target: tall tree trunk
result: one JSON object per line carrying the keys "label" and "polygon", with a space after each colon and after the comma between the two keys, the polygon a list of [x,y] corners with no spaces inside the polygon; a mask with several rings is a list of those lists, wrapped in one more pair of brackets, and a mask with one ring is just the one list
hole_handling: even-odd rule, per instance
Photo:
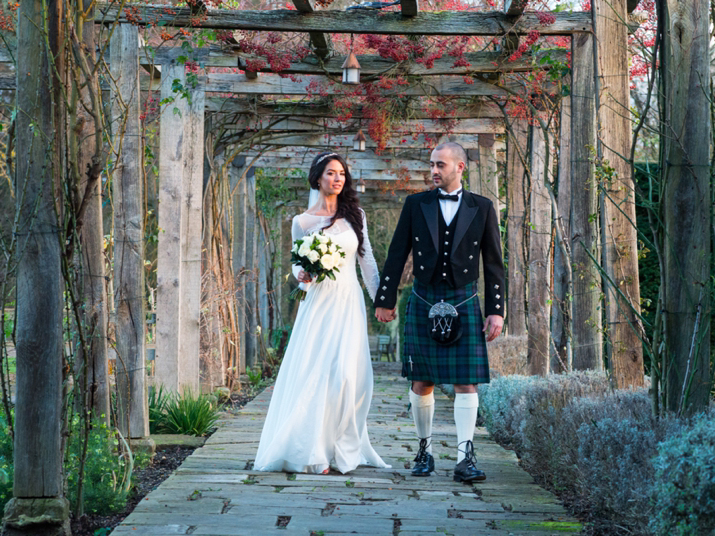
{"label": "tall tree trunk", "polygon": [[236,157],[227,167],[230,179],[231,191],[234,192],[232,197],[233,227],[232,262],[236,292],[236,318],[239,337],[239,346],[236,361],[237,370],[233,371],[235,376],[245,372],[247,363],[246,352],[247,343],[246,330],[247,291],[246,246],[247,237],[246,224],[247,202],[247,188],[245,175],[245,157]]}
{"label": "tall tree trunk", "polygon": [[528,329],[528,353],[527,358],[530,374],[544,376],[549,373],[550,351],[550,309],[547,303],[550,296],[551,237],[552,205],[545,183],[547,154],[543,130],[536,124],[531,130],[532,136],[530,165],[531,169],[531,195],[529,251],[529,304]]}
{"label": "tall tree trunk", "polygon": [[[92,116],[83,106],[79,106],[77,112],[84,127],[78,136],[80,140],[78,159],[79,168],[85,180],[80,189],[84,197],[86,188],[91,187],[90,200],[85,213],[81,233],[83,291],[85,310],[85,328],[89,338],[89,348],[90,354],[86,360],[82,351],[78,352],[76,368],[81,377],[86,374],[87,382],[85,396],[85,407],[91,409],[92,417],[110,425],[110,392],[108,362],[107,323],[108,319],[106,283],[103,244],[104,236],[102,210],[102,185],[98,177],[90,176],[94,169],[97,150],[94,133],[96,125]],[[82,22],[82,36],[88,58],[93,66],[95,62],[95,26],[91,15]],[[81,91],[81,100],[89,104],[88,88]]]}
{"label": "tall tree trunk", "polygon": [[54,1],[21,0],[18,19],[17,72],[23,75],[18,76],[16,98],[17,105],[16,154],[21,155],[16,164],[15,199],[19,220],[18,247],[16,335],[16,388],[13,498],[7,505],[3,522],[4,534],[28,534],[69,535],[69,505],[63,494],[60,426],[62,421],[63,281],[61,270],[61,253],[55,193],[62,179],[58,142],[63,136],[63,99],[59,87],[64,78],[60,40],[64,33],[62,3]]}
{"label": "tall tree trunk", "polygon": [[644,381],[643,359],[637,314],[640,310],[640,299],[634,189],[630,163],[627,159],[632,147],[629,90],[627,0],[594,0],[592,6],[597,48],[599,154],[614,170],[613,176],[602,185],[605,191],[602,212],[604,267],[610,281],[606,285],[606,312],[609,358],[614,383],[617,388],[642,386]]}
{"label": "tall tree trunk", "polygon": [[526,334],[526,277],[527,273],[526,262],[526,203],[529,197],[524,165],[528,158],[528,122],[524,120],[514,120],[511,126],[511,131],[507,143],[507,212],[508,216],[507,225],[508,272],[507,317],[507,326],[509,335],[516,336],[522,336]]}
{"label": "tall tree trunk", "polygon": [[595,263],[600,257],[598,243],[598,186],[596,182],[591,152],[596,143],[596,111],[594,99],[595,89],[593,50],[593,36],[588,33],[576,33],[572,37],[571,169],[572,191],[571,224],[571,242],[573,277],[573,340],[573,369],[578,370],[603,370],[602,341],[601,278]]}
{"label": "tall tree trunk", "polygon": [[[564,255],[562,248],[558,246],[558,232],[555,239],[554,256],[554,275],[553,280],[554,288],[552,306],[552,335],[555,351],[551,361],[551,370],[555,373],[561,373],[571,370],[572,360],[571,337],[572,330],[571,321],[571,296],[568,295],[570,286],[568,264],[572,260]],[[571,205],[571,96],[562,98],[561,105],[560,136],[558,166],[558,215],[560,222],[555,219],[554,225],[562,225],[565,239],[570,238]]]}
{"label": "tall tree trunk", "polygon": [[665,136],[661,140],[663,147],[662,181],[664,185],[662,200],[662,211],[665,224],[665,290],[664,294],[666,358],[665,366],[667,373],[664,384],[667,409],[688,414],[705,409],[708,404],[710,385],[711,254],[704,245],[710,245],[710,174],[709,163],[710,135],[709,2],[702,0],[682,1],[668,0],[663,2],[666,12],[658,15],[663,18],[665,30],[661,62],[664,103]]}
{"label": "tall tree trunk", "polygon": [[154,449],[149,437],[148,403],[145,364],[145,332],[144,237],[144,193],[139,112],[140,106],[139,82],[138,39],[137,27],[127,23],[115,27],[111,42],[111,73],[117,84],[116,100],[113,104],[113,123],[116,129],[114,146],[119,147],[120,136],[122,151],[117,157],[114,179],[114,263],[116,342],[117,360],[116,364],[118,421],[120,432],[141,448]]}

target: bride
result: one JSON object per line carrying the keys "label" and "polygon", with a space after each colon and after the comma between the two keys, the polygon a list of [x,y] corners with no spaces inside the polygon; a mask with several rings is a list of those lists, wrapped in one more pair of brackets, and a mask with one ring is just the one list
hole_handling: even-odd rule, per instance
{"label": "bride", "polygon": [[315,158],[310,169],[311,202],[308,211],[295,217],[292,224],[293,241],[321,229],[347,254],[335,280],[326,279],[318,284],[312,284],[310,275],[296,265],[293,272],[308,294],[300,305],[290,340],[277,377],[254,465],[255,470],[315,473],[326,473],[332,468],[344,474],[361,465],[389,467],[372,448],[368,437],[366,421],[372,397],[373,377],[368,339],[365,303],[356,272],[356,256],[370,297],[374,300],[379,280],[377,267],[368,238],[365,214],[360,207],[345,160],[336,153],[322,153]]}

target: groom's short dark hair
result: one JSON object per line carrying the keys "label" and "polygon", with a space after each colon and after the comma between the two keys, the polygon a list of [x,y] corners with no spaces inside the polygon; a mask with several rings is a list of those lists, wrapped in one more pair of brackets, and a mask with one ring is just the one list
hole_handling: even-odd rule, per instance
{"label": "groom's short dark hair", "polygon": [[456,158],[462,160],[466,166],[468,163],[468,159],[467,154],[465,150],[459,143],[455,142],[448,141],[440,144],[436,146],[434,150],[438,150],[449,149]]}

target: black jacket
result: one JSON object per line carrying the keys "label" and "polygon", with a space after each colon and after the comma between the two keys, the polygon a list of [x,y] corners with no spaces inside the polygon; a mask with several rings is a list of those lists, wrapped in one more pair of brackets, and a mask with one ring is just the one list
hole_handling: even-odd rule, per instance
{"label": "black jacket", "polygon": [[[460,287],[479,279],[479,254],[483,258],[485,290],[484,314],[504,316],[504,267],[501,253],[500,234],[496,213],[492,203],[489,199],[464,190],[460,208],[456,216],[457,220],[454,238],[451,245],[451,265],[455,286]],[[375,307],[395,308],[398,287],[404,267],[410,252],[413,251],[413,276],[422,283],[429,285],[435,271],[438,267],[439,240],[438,233],[439,201],[436,196],[439,192],[436,189],[407,196],[388,253],[375,301]]]}

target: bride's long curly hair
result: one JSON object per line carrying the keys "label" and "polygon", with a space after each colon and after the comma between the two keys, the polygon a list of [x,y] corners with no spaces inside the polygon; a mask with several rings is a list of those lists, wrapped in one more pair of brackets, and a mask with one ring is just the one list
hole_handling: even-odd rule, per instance
{"label": "bride's long curly hair", "polygon": [[345,182],[342,191],[337,197],[337,209],[335,215],[331,218],[330,223],[324,227],[330,227],[336,221],[341,218],[345,218],[352,227],[358,238],[358,254],[364,255],[363,219],[362,212],[357,194],[353,186],[353,182],[346,162],[343,157],[335,153],[326,152],[316,155],[311,165],[308,178],[311,189],[319,190],[319,181],[328,163],[336,159],[342,165],[345,172]]}

